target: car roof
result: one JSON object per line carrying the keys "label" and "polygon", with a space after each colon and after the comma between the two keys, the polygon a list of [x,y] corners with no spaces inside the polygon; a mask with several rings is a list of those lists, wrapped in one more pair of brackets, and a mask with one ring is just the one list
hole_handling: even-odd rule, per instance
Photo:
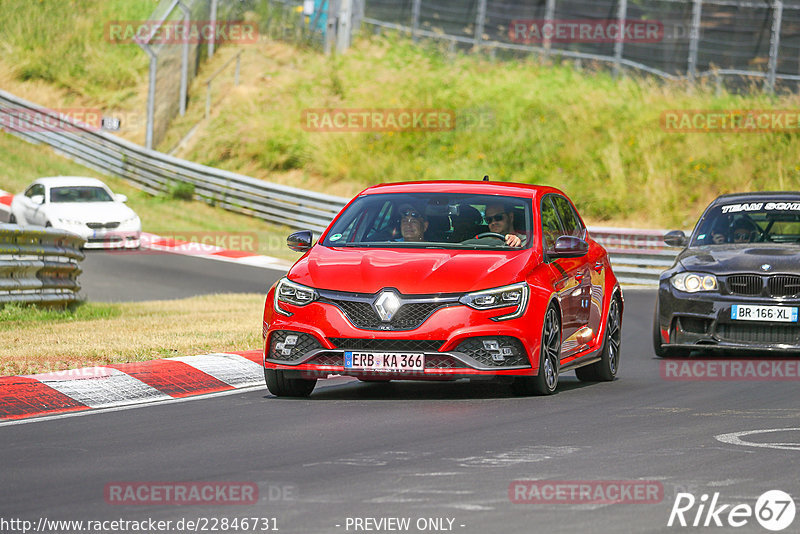
{"label": "car roof", "polygon": [[38,183],[50,188],[50,187],[67,186],[97,186],[107,188],[106,184],[96,178],[73,176],[59,176],[57,177],[46,177],[37,179],[34,183]]}
{"label": "car roof", "polygon": [[361,195],[391,193],[451,193],[455,192],[469,194],[492,194],[525,197],[534,197],[538,194],[553,193],[564,195],[564,193],[556,188],[548,186],[507,182],[456,180],[442,180],[440,181],[424,181],[388,183],[372,186],[362,191]]}
{"label": "car roof", "polygon": [[760,192],[745,192],[725,194],[718,197],[709,205],[712,206],[725,203],[746,202],[753,202],[762,200],[766,201],[783,200],[800,200],[800,191],[764,191]]}

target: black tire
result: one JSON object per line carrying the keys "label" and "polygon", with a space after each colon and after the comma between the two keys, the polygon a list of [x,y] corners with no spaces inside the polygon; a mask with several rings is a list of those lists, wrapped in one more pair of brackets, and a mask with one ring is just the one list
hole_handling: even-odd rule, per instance
{"label": "black tire", "polygon": [[579,380],[584,381],[613,381],[619,369],[620,359],[621,337],[621,316],[619,300],[615,297],[611,300],[606,327],[606,333],[600,361],[593,364],[576,369],[576,375]]}
{"label": "black tire", "polygon": [[511,385],[512,392],[520,396],[539,395],[551,395],[557,390],[560,365],[561,343],[562,332],[560,315],[556,306],[552,305],[546,311],[543,323],[539,355],[540,355],[539,371],[536,377],[517,377]]}
{"label": "black tire", "polygon": [[45,229],[46,228],[52,227],[52,224],[48,221],[46,221],[45,225]]}
{"label": "black tire", "polygon": [[17,222],[15,215],[12,212],[9,217],[9,223],[12,224],[16,224]]}
{"label": "black tire", "polygon": [[268,390],[277,397],[308,397],[316,386],[317,379],[305,379],[287,378],[283,371],[272,369],[265,369],[265,379]]}

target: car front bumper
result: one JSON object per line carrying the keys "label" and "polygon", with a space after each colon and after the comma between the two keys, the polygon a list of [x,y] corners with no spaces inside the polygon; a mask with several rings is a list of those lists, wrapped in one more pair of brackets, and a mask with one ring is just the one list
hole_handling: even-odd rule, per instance
{"label": "car front bumper", "polygon": [[656,325],[662,348],[671,348],[689,350],[714,350],[783,352],[800,353],[800,324],[796,322],[784,322],[764,320],[733,320],[731,310],[734,305],[778,306],[783,307],[800,307],[800,298],[771,298],[760,296],[747,296],[724,294],[717,292],[684,293],[672,287],[668,279],[662,279],[659,286]]}
{"label": "car front bumper", "polygon": [[[315,302],[301,307],[291,306],[292,317],[276,313],[270,305],[265,315],[264,334],[264,368],[282,370],[290,376],[301,378],[324,378],[330,375],[341,375],[380,380],[452,380],[460,378],[495,378],[505,376],[529,376],[538,374],[539,328],[530,328],[530,324],[541,324],[540,312],[529,303],[527,311],[519,318],[494,322],[489,317],[503,314],[497,310],[478,311],[463,305],[444,306],[430,314],[416,329],[387,331],[356,328],[339,308],[327,303]],[[424,355],[424,370],[380,370],[348,368],[345,364],[347,354],[352,352]],[[268,303],[273,297],[273,289],[268,294]]]}

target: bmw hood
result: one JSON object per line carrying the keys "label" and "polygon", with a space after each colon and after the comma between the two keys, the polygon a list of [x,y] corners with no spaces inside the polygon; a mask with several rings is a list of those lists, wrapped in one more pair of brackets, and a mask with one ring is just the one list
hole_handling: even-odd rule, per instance
{"label": "bmw hood", "polygon": [[48,206],[48,215],[52,218],[59,218],[83,222],[83,223],[92,222],[108,223],[109,222],[121,222],[136,216],[135,212],[125,205],[118,202],[99,202],[95,203],[53,203]]}
{"label": "bmw hood", "polygon": [[784,245],[763,243],[761,244],[707,246],[685,250],[678,256],[678,261],[685,270],[703,272],[714,274],[724,274],[748,272],[771,273],[800,273],[800,245]]}
{"label": "bmw hood", "polygon": [[328,248],[317,244],[290,269],[288,276],[293,281],[316,288],[361,293],[374,293],[384,288],[392,287],[404,294],[456,293],[493,288],[520,281],[533,253],[532,249],[513,251],[487,251],[424,249],[401,250],[393,249],[356,249]]}

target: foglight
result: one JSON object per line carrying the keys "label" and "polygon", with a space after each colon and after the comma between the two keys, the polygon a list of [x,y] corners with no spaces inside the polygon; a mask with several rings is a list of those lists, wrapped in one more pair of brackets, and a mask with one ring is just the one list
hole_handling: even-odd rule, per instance
{"label": "foglight", "polygon": [[528,300],[529,288],[525,282],[505,286],[466,294],[459,299],[459,302],[474,309],[481,310],[487,310],[515,306],[515,310],[508,314],[490,318],[495,321],[507,320],[519,317],[524,313]]}
{"label": "foglight", "polygon": [[290,317],[292,313],[280,307],[280,303],[286,303],[298,306],[303,306],[317,299],[318,295],[315,289],[291,281],[284,277],[277,284],[274,295],[274,307],[277,312]]}
{"label": "foglight", "polygon": [[717,280],[714,275],[701,273],[683,272],[673,276],[670,280],[672,286],[681,291],[692,293],[704,291],[716,291],[718,288]]}

